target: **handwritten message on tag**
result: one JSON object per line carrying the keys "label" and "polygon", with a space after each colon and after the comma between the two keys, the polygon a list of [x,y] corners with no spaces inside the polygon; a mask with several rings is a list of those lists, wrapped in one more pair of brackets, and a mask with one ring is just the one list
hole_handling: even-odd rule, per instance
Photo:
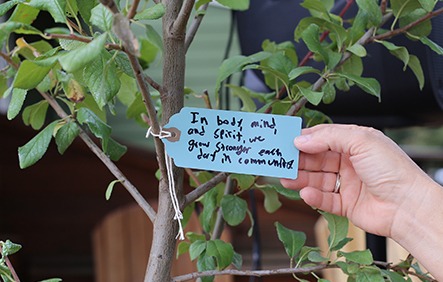
{"label": "handwritten message on tag", "polygon": [[293,139],[301,133],[301,119],[297,117],[229,111],[194,108],[184,108],[177,114],[172,116],[168,124],[164,126],[164,130],[173,132],[175,137],[162,139],[166,147],[166,151],[173,159],[177,166],[197,169],[286,178],[295,179],[297,175],[299,153],[293,144]]}

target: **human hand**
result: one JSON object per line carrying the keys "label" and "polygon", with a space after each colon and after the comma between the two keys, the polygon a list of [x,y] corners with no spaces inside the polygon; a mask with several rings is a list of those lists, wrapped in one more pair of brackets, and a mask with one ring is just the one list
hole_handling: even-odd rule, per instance
{"label": "human hand", "polygon": [[[301,189],[301,197],[307,204],[328,212],[347,217],[357,226],[370,233],[392,237],[394,223],[405,222],[399,219],[405,210],[409,210],[420,201],[420,188],[429,186],[430,179],[394,142],[379,131],[370,128],[347,125],[320,125],[303,130],[302,135],[293,142],[300,151],[299,176],[296,180],[281,179],[282,186],[293,189]],[[341,184],[338,193],[333,192],[338,174]]]}

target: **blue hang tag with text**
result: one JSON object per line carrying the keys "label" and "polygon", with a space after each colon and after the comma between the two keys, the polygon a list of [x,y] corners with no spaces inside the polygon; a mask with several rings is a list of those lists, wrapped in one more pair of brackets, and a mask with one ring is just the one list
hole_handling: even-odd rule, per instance
{"label": "blue hang tag with text", "polygon": [[299,152],[293,144],[293,139],[301,134],[301,118],[289,116],[218,110],[185,107],[178,113],[172,116],[168,124],[164,126],[164,130],[172,132],[172,137],[162,139],[166,147],[166,151],[173,159],[176,166],[196,169],[255,175],[293,179],[297,178]]}

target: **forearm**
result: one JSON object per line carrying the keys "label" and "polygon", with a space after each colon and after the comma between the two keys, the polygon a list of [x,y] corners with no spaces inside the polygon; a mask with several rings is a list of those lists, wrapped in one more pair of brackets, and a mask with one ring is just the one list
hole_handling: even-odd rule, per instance
{"label": "forearm", "polygon": [[416,187],[417,191],[416,195],[411,195],[410,200],[400,210],[392,228],[392,237],[415,257],[438,281],[443,281],[443,273],[442,269],[443,261],[443,188],[436,183],[428,179],[424,179]]}

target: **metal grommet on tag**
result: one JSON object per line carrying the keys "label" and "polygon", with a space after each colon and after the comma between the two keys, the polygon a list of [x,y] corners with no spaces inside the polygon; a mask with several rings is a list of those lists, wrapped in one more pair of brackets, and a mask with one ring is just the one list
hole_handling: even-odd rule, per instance
{"label": "metal grommet on tag", "polygon": [[180,140],[181,132],[180,130],[174,127],[170,127],[172,128],[163,129],[163,130],[171,133],[171,135],[172,136],[164,138],[166,139],[170,142],[176,142]]}

